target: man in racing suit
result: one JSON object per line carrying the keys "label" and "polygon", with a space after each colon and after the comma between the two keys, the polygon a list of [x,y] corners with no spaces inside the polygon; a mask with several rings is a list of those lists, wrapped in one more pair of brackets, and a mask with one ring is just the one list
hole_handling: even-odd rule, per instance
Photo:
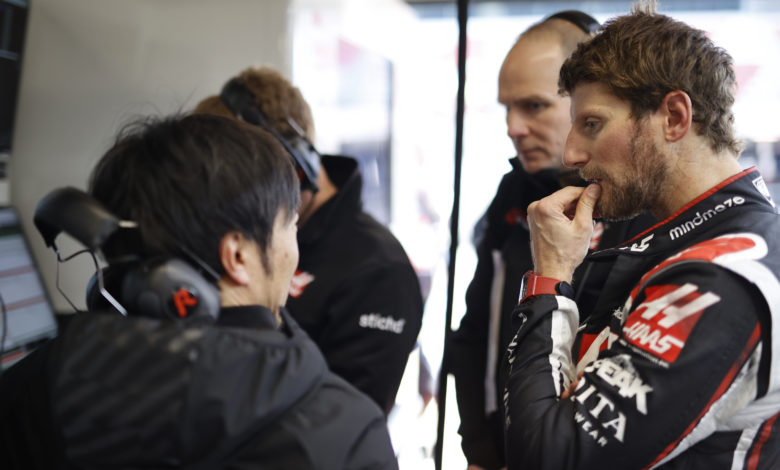
{"label": "man in racing suit", "polygon": [[[506,109],[507,132],[518,154],[509,161],[513,169],[504,175],[496,193],[485,214],[477,225],[475,240],[478,263],[466,294],[466,312],[447,349],[447,361],[454,377],[460,422],[461,446],[471,470],[493,470],[505,467],[502,395],[506,380],[505,351],[515,332],[511,326],[511,313],[516,304],[523,274],[533,267],[526,213],[529,204],[567,185],[584,185],[575,170],[561,168],[566,137],[570,129],[569,98],[557,95],[557,80],[560,67],[579,41],[586,39],[599,25],[595,19],[580,11],[568,10],[553,14],[524,31],[506,56],[499,75],[499,101]],[[610,269],[609,263],[584,263],[575,274],[576,297],[583,311],[590,311]],[[651,226],[651,217],[645,215],[629,221],[598,223],[590,248],[612,247]]]}
{"label": "man in racing suit", "polygon": [[[619,468],[770,469],[780,467],[780,357],[777,344],[780,301],[780,220],[765,185],[756,169],[741,170],[736,160],[740,148],[733,136],[731,109],[735,80],[731,58],[700,31],[639,5],[632,14],[611,20],[596,37],[580,46],[561,68],[561,90],[571,94],[573,126],[567,142],[564,161],[592,183],[585,189],[568,187],[528,207],[535,270],[526,274],[513,321],[518,333],[509,348],[509,375],[505,395],[508,468]],[[594,211],[611,220],[627,217],[647,208],[662,222],[616,248],[590,255],[593,262],[608,261],[614,264],[592,316],[581,319],[568,282],[587,250]],[[584,323],[578,339],[578,323]]]}

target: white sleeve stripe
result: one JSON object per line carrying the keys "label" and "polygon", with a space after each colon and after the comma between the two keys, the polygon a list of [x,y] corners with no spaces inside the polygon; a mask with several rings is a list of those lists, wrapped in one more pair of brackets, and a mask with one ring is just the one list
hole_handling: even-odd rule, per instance
{"label": "white sleeve stripe", "polygon": [[499,332],[500,332],[503,297],[506,270],[500,250],[493,250],[491,253],[493,262],[494,274],[491,287],[490,296],[487,349],[485,371],[484,385],[485,393],[485,413],[489,414],[498,410],[496,383],[496,364],[499,359]]}
{"label": "white sleeve stripe", "polygon": [[571,351],[577,331],[579,315],[576,304],[573,300],[563,296],[556,296],[557,308],[552,312],[551,327],[551,333],[552,349],[549,358],[553,382],[558,396],[575,380],[574,364],[572,360]]}
{"label": "white sleeve stripe", "polygon": [[733,455],[731,470],[740,470],[744,468],[745,459],[749,450],[751,449],[753,441],[762,423],[758,423],[754,426],[752,426],[743,430],[741,434]]}

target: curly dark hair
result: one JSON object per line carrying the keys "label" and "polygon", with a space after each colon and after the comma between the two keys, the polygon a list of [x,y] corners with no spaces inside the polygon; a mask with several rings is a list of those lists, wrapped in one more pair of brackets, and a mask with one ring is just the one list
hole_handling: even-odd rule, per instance
{"label": "curly dark hair", "polygon": [[694,130],[707,139],[711,148],[718,153],[726,149],[738,155],[742,146],[734,136],[732,107],[735,99],[736,81],[732,58],[725,50],[714,45],[705,32],[656,12],[653,1],[636,5],[630,14],[607,21],[596,36],[580,45],[565,62],[560,71],[559,87],[561,94],[570,94],[579,83],[603,83],[616,96],[630,103],[633,118],[638,119],[657,109],[668,92],[679,90],[686,92],[692,101]]}

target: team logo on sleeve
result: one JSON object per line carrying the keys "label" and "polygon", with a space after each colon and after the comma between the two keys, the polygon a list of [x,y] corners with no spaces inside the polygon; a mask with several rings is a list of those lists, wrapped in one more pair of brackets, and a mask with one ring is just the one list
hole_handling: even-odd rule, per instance
{"label": "team logo on sleeve", "polygon": [[406,319],[395,319],[390,315],[384,316],[379,313],[371,313],[367,314],[361,315],[359,319],[359,326],[363,328],[374,329],[391,332],[402,335]]}
{"label": "team logo on sleeve", "polygon": [[315,277],[311,274],[307,272],[299,270],[296,271],[291,281],[289,292],[290,297],[295,298],[299,298],[303,293],[305,289],[310,283],[314,281]]}
{"label": "team logo on sleeve", "polygon": [[697,286],[691,283],[687,283],[681,286],[673,285],[652,286],[645,289],[646,299],[629,315],[623,330],[623,336],[627,342],[669,363],[673,363],[677,359],[691,332],[704,310],[720,301],[720,297],[712,292],[700,293]]}

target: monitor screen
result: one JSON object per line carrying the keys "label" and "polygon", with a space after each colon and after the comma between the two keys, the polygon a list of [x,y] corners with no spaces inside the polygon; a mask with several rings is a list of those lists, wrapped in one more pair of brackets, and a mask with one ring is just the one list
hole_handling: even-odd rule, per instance
{"label": "monitor screen", "polygon": [[0,152],[9,152],[11,147],[11,141],[20,80],[21,66],[29,6],[29,2],[25,0],[0,0]]}
{"label": "monitor screen", "polygon": [[0,338],[4,338],[2,350],[2,367],[5,369],[23,357],[43,341],[57,335],[57,324],[53,309],[45,290],[42,281],[23,232],[17,211],[11,207],[0,207],[0,292],[5,308],[4,319],[0,318]]}

